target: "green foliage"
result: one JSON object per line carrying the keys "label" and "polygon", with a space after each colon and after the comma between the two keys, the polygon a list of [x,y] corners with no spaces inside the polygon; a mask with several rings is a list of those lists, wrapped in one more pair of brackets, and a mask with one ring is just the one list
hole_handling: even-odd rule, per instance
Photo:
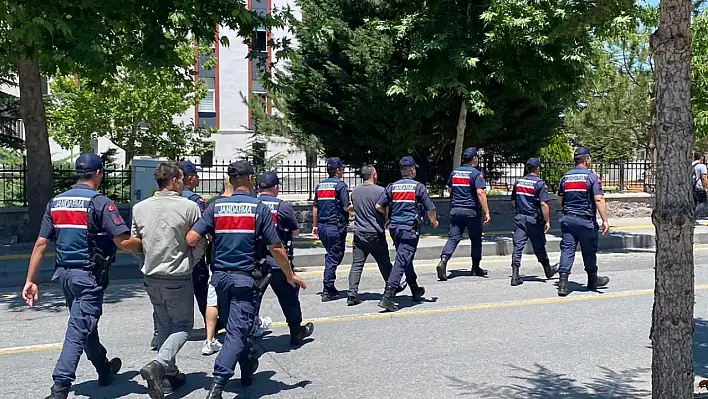
{"label": "green foliage", "polygon": [[[82,1],[60,0],[49,2],[38,0],[0,0],[0,61],[0,76],[13,69],[17,60],[25,58],[39,61],[44,73],[51,75],[58,71],[65,73],[78,73],[81,77],[101,82],[107,77],[117,75],[122,68],[135,69],[179,65],[181,58],[177,47],[186,38],[192,38],[201,43],[214,41],[214,26],[225,26],[238,32],[239,36],[249,40],[252,33],[257,27],[282,28],[284,23],[281,15],[289,15],[289,9],[276,10],[269,15],[259,15],[254,11],[248,10],[246,2],[239,0],[223,0],[206,2],[194,0],[127,0],[119,2],[90,0]],[[227,46],[229,40],[222,36],[219,40]],[[284,46],[289,41],[278,39]]]}
{"label": "green foliage", "polygon": [[574,101],[586,70],[587,60],[593,51],[591,31],[608,29],[609,22],[631,6],[631,1],[582,2],[509,0],[479,1],[425,0],[383,2],[372,0],[303,0],[301,4],[308,23],[295,27],[298,48],[290,61],[287,73],[276,76],[288,107],[285,115],[296,128],[317,137],[327,155],[338,155],[351,164],[369,162],[388,163],[405,154],[413,154],[431,183],[442,181],[450,169],[461,99],[470,107],[465,144],[483,148],[486,154],[504,157],[513,163],[539,152],[562,122],[561,112]]}
{"label": "green foliage", "polygon": [[541,172],[541,176],[551,191],[556,191],[561,178],[573,163],[573,151],[568,143],[567,136],[564,131],[559,130],[552,136],[548,145],[541,149],[539,153],[539,157],[542,161],[543,165]]}
{"label": "green foliage", "polygon": [[702,8],[693,19],[692,24],[693,31],[692,44],[692,90],[695,133],[697,141],[698,149],[704,151],[708,150],[708,11]]}
{"label": "green foliage", "polygon": [[569,133],[576,143],[590,148],[595,159],[605,162],[622,162],[632,160],[637,149],[642,148],[649,150],[651,143],[650,125],[651,119],[652,60],[648,43],[649,36],[658,23],[656,7],[637,5],[629,17],[617,19],[604,37],[597,37],[594,44],[596,48],[590,71],[577,104],[568,109],[565,123]]}
{"label": "green foliage", "polygon": [[[180,65],[160,67],[149,70],[127,68],[120,71],[115,79],[105,81],[101,84],[94,84],[88,80],[65,76],[59,77],[52,82],[52,99],[48,108],[50,135],[64,148],[71,148],[77,145],[86,148],[91,139],[97,137],[106,137],[126,151],[126,164],[135,155],[164,156],[175,160],[181,155],[202,155],[209,144],[203,142],[215,130],[192,124],[176,123],[173,118],[183,113],[196,104],[205,96],[207,89],[203,82],[195,82],[190,72],[194,63],[194,48],[185,41],[180,44]],[[182,69],[184,73],[176,72],[175,68]],[[202,53],[210,50],[201,48]]]}
{"label": "green foliage", "polygon": [[[295,148],[308,154],[319,154],[322,149],[320,142],[314,135],[304,132],[292,124],[288,119],[286,114],[278,112],[278,110],[287,110],[287,106],[282,98],[282,94],[274,90],[268,92],[266,101],[261,97],[257,95],[251,95],[250,99],[245,98],[242,94],[242,99],[249,108],[254,125],[255,135],[262,140],[267,139],[271,142],[283,144],[290,144]],[[268,105],[274,111],[268,114],[267,110]]]}

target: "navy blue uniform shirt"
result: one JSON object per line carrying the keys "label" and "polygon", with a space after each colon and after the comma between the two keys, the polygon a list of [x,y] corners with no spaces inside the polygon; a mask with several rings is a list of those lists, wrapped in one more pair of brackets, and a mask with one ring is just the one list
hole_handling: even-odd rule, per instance
{"label": "navy blue uniform shirt", "polygon": [[575,215],[590,218],[594,218],[596,213],[595,195],[604,195],[599,178],[595,173],[586,168],[579,168],[577,167],[565,173],[560,182],[558,194],[563,196],[563,214]]}
{"label": "navy blue uniform shirt", "polygon": [[320,182],[315,188],[314,205],[318,210],[318,224],[343,225],[348,222],[349,214],[347,209],[350,205],[348,187],[340,178],[334,177],[330,177]]}
{"label": "navy blue uniform shirt", "polygon": [[[113,201],[103,195],[99,195],[91,199],[93,206],[92,221],[94,226],[98,228],[99,232],[107,233],[112,238],[124,234],[130,234],[130,229],[128,228],[117,207]],[[55,225],[63,225],[61,218],[65,216],[56,211],[54,213],[54,219],[57,219],[55,224],[51,210],[51,200],[47,205],[38,236],[52,241],[55,237]],[[72,185],[72,189],[81,189],[92,190],[88,185],[82,184]]]}
{"label": "navy blue uniform shirt", "polygon": [[251,270],[254,265],[254,237],[262,237],[265,245],[273,245],[281,242],[272,218],[270,209],[263,202],[252,197],[252,193],[238,190],[230,197],[221,197],[208,207],[191,229],[200,235],[213,234],[214,238],[213,260],[212,267],[216,270]]}
{"label": "navy blue uniform shirt", "polygon": [[382,208],[391,205],[390,214],[390,225],[412,225],[416,216],[423,216],[424,211],[434,210],[435,206],[425,186],[419,182],[409,177],[405,177],[400,180],[389,185],[377,202]]}
{"label": "navy blue uniform shirt", "polygon": [[208,204],[207,203],[200,195],[195,193],[185,186],[182,193],[182,196],[196,203],[199,207],[201,212],[203,213],[206,209]]}
{"label": "navy blue uniform shirt", "polygon": [[[270,195],[265,194],[258,197],[262,202],[268,206],[271,211],[272,219],[282,243],[287,244],[292,241],[292,232],[299,229],[299,223],[295,215],[295,211],[290,203],[279,199]],[[278,268],[271,256],[267,255],[268,260],[274,268]],[[293,255],[293,247],[288,247],[287,249],[289,257]]]}
{"label": "navy blue uniform shirt", "polygon": [[447,182],[447,186],[451,188],[451,208],[459,208],[479,210],[480,206],[479,200],[477,194],[477,189],[486,189],[486,184],[479,170],[469,165],[462,165],[454,170],[450,175]]}
{"label": "navy blue uniform shirt", "polygon": [[520,179],[514,184],[511,195],[511,199],[515,202],[515,206],[517,214],[535,217],[541,219],[542,215],[540,204],[542,202],[548,202],[550,199],[546,189],[546,184],[538,177],[534,175],[528,175]]}

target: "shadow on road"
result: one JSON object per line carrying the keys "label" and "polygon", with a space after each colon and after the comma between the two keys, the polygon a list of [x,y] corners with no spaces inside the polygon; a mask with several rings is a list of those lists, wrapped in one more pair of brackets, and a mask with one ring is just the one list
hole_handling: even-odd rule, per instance
{"label": "shadow on road", "polygon": [[651,388],[647,382],[649,368],[639,368],[620,371],[616,371],[603,367],[599,367],[603,374],[587,382],[577,380],[563,373],[556,372],[540,364],[535,364],[533,369],[509,366],[515,373],[509,377],[515,382],[510,385],[497,385],[490,383],[480,383],[467,381],[456,377],[447,377],[450,381],[450,386],[460,391],[459,395],[477,398],[529,399],[588,399],[611,398],[643,398],[651,396]]}
{"label": "shadow on road", "polygon": [[288,391],[299,388],[304,388],[312,383],[310,380],[304,380],[291,385],[278,381],[271,380],[276,373],[273,371],[263,371],[254,373],[253,385],[249,387],[244,387],[240,385],[238,378],[234,378],[229,382],[224,391],[224,397],[232,397],[225,393],[237,393],[235,398],[244,399],[259,398],[270,395],[276,395],[281,392]]}
{"label": "shadow on road", "polygon": [[[39,300],[31,309],[26,305],[24,300],[21,295],[21,289],[14,295],[8,295],[0,296],[0,309],[4,308],[10,311],[15,312],[35,311],[36,312],[61,312],[67,309],[64,297],[60,287],[54,284],[39,285]],[[146,296],[143,284],[130,281],[130,282],[111,284],[105,292],[104,300],[104,304],[110,304],[137,297]]]}

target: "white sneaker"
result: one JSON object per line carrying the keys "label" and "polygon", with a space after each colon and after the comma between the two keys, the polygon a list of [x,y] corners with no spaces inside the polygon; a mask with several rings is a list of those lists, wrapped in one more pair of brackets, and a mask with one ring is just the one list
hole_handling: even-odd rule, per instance
{"label": "white sneaker", "polygon": [[256,326],[255,327],[253,333],[253,337],[260,337],[264,335],[265,333],[270,327],[272,323],[272,319],[269,317],[261,317],[261,324]]}
{"label": "white sneaker", "polygon": [[212,341],[205,340],[205,341],[202,348],[202,354],[205,355],[211,355],[215,353],[220,351],[222,347],[222,344],[217,340],[215,339]]}

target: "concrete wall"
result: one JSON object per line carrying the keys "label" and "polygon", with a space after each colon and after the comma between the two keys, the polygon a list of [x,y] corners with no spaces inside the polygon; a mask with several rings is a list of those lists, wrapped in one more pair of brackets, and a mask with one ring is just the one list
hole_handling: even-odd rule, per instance
{"label": "concrete wall", "polygon": [[[650,217],[654,200],[653,195],[641,193],[639,194],[606,194],[609,218],[626,217]],[[5,245],[25,242],[29,240],[27,229],[28,223],[28,214],[26,208],[0,208],[0,245]],[[511,229],[514,213],[508,196],[490,196],[489,201],[492,223],[485,231],[501,231]],[[292,201],[301,225],[302,233],[311,233],[312,203],[308,201]],[[441,225],[437,230],[426,225],[424,232],[429,233],[441,233],[447,231],[449,220],[449,199],[434,199]],[[555,197],[550,203],[552,224],[557,225],[561,210],[560,203]],[[119,209],[125,220],[130,224],[130,205],[120,205]]]}

